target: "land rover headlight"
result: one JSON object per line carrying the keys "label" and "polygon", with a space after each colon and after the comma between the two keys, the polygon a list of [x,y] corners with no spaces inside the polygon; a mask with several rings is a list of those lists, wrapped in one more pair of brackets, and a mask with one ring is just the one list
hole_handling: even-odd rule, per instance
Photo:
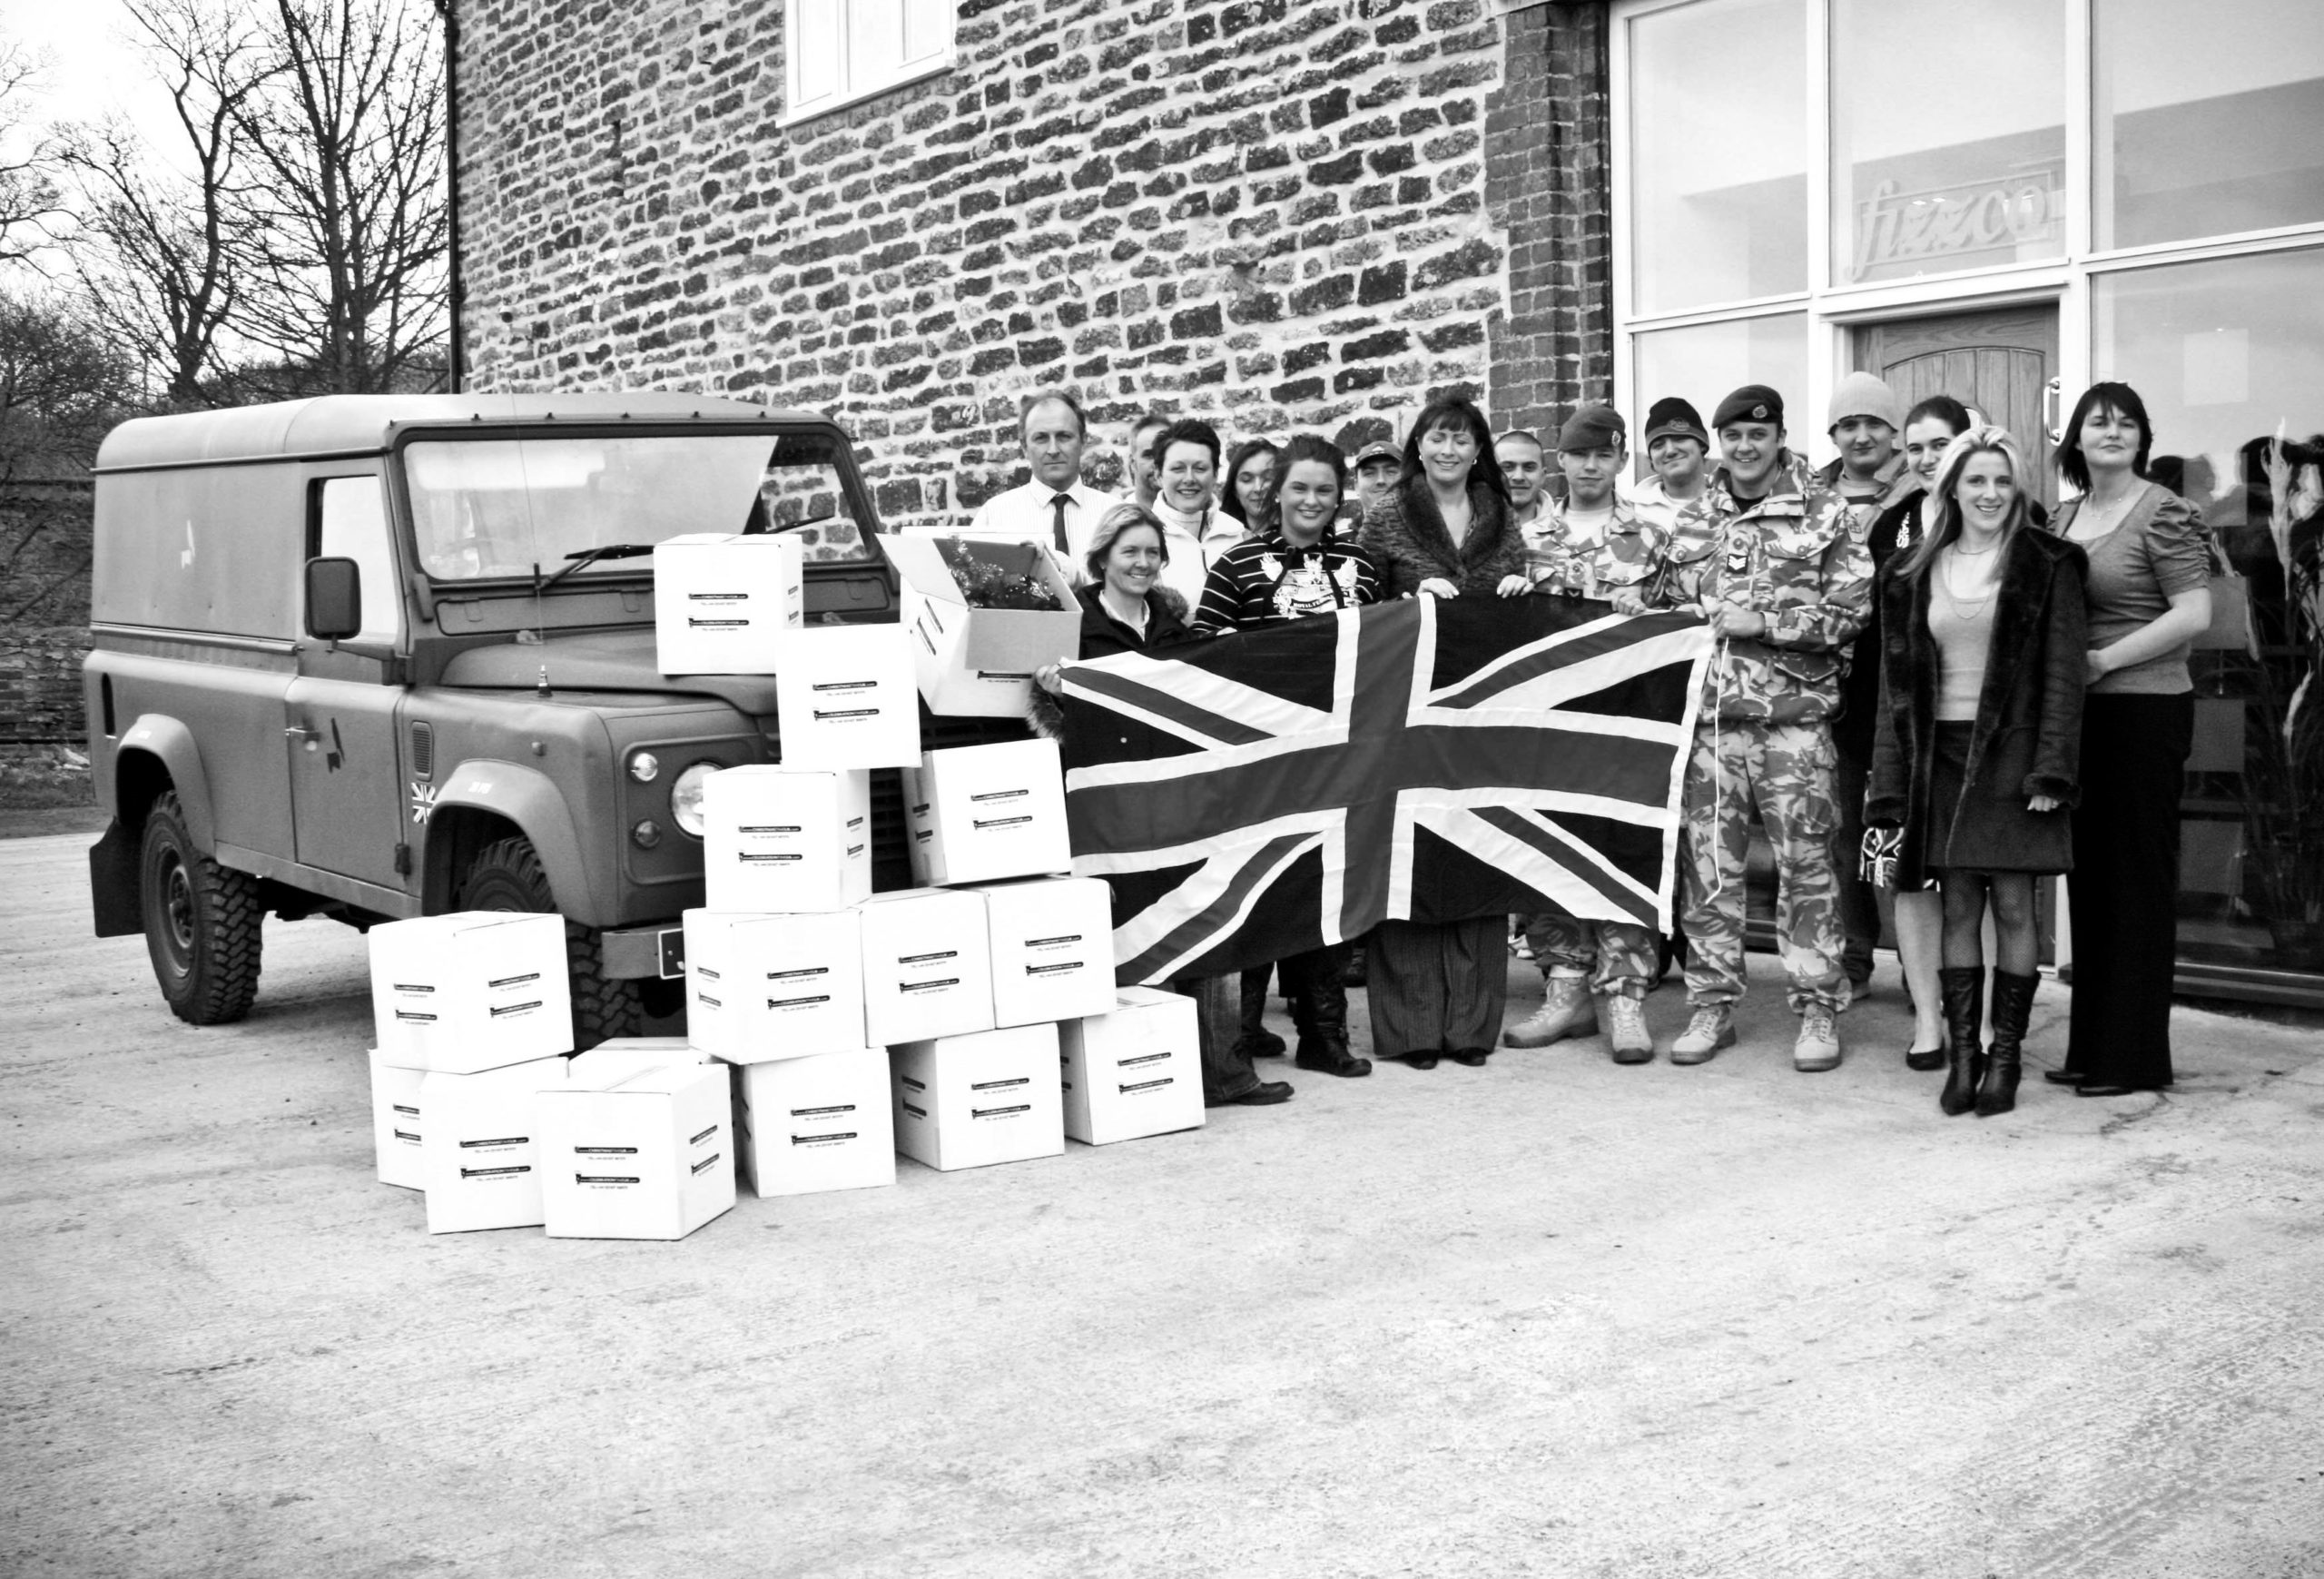
{"label": "land rover headlight", "polygon": [[703,761],[690,765],[677,775],[670,788],[670,808],[673,818],[685,834],[697,838],[702,836],[704,825],[703,808],[704,791],[707,781],[723,765],[715,762]]}

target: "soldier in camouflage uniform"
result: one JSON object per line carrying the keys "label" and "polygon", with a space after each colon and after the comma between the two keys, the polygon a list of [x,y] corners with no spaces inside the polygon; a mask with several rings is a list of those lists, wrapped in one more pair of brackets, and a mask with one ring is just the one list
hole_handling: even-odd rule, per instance
{"label": "soldier in camouflage uniform", "polygon": [[1847,650],[1866,618],[1873,565],[1845,502],[1784,447],[1782,398],[1766,386],[1744,386],[1722,402],[1713,421],[1723,457],[1702,498],[1680,512],[1668,552],[1673,601],[1699,606],[1720,639],[1709,668],[1683,797],[1690,855],[1683,881],[1690,1024],[1672,1045],[1673,1063],[1702,1063],[1733,1042],[1732,1008],[1744,993],[1745,867],[1750,814],[1756,806],[1775,853],[1779,883],[1778,926],[1791,1004],[1801,1017],[1794,1065],[1807,1073],[1837,1068],[1842,1054],[1835,1019],[1848,1002],[1832,842],[1837,820],[1830,722],[1839,712]]}
{"label": "soldier in camouflage uniform", "polygon": [[[1530,591],[1611,601],[1624,612],[1643,612],[1662,570],[1669,532],[1646,521],[1615,489],[1627,459],[1625,423],[1610,407],[1582,407],[1566,422],[1558,438],[1559,464],[1567,482],[1567,496],[1524,527],[1528,567],[1496,588],[1505,597]],[[1593,996],[1606,1001],[1611,1054],[1616,1063],[1650,1062],[1654,1049],[1641,1011],[1658,966],[1659,940],[1650,927],[1545,913],[1527,918],[1528,939],[1546,978],[1543,1007],[1503,1034],[1504,1044],[1515,1048],[1544,1047],[1567,1037],[1595,1035],[1600,1024]]]}

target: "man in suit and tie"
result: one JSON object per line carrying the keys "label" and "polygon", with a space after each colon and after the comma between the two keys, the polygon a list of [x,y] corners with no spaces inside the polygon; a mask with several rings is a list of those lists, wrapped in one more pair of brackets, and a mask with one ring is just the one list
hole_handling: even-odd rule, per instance
{"label": "man in suit and tie", "polygon": [[1118,501],[1115,497],[1087,487],[1081,480],[1081,461],[1087,437],[1087,419],[1077,399],[1065,390],[1043,390],[1026,397],[1019,409],[1020,443],[1032,475],[1028,482],[989,498],[969,524],[972,534],[1012,537],[1045,543],[1066,567],[1078,566],[1090,534],[1101,514]]}

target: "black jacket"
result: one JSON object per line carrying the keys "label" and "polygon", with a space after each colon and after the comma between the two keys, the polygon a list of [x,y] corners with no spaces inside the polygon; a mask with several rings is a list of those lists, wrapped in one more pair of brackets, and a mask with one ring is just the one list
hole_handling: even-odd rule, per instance
{"label": "black jacket", "polygon": [[[2079,800],[2078,769],[2087,630],[2083,590],[2086,559],[2081,548],[2038,528],[2018,531],[2004,561],[1980,698],[1968,747],[1964,793],[2018,801],[2046,794],[2070,808]],[[1896,878],[1900,889],[1925,881],[1925,833],[1932,814],[1951,816],[1954,809],[1929,805],[1935,730],[1934,710],[1940,656],[1927,628],[1928,582],[1901,574],[1901,560],[1881,573],[1876,597],[1881,630],[1881,698],[1865,817],[1867,825],[1905,828]]]}
{"label": "black jacket", "polygon": [[[1157,583],[1147,592],[1148,625],[1143,642],[1133,628],[1113,618],[1103,607],[1098,586],[1093,583],[1078,589],[1082,616],[1078,658],[1087,661],[1130,652],[1152,651],[1202,638],[1202,634],[1188,625],[1187,603],[1180,594]],[[1027,724],[1034,735],[1061,740],[1063,716],[1060,700],[1035,684]]]}

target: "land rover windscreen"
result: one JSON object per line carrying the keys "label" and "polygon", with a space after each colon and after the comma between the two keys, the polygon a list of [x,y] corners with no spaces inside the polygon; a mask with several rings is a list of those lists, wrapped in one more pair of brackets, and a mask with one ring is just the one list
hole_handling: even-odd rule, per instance
{"label": "land rover windscreen", "polygon": [[482,439],[414,437],[400,448],[417,566],[441,592],[468,583],[610,577],[642,568],[626,563],[669,537],[700,532],[793,532],[801,538],[809,562],[872,562],[876,557],[862,530],[869,513],[852,493],[851,470],[842,465],[836,434],[812,433],[554,435]]}

